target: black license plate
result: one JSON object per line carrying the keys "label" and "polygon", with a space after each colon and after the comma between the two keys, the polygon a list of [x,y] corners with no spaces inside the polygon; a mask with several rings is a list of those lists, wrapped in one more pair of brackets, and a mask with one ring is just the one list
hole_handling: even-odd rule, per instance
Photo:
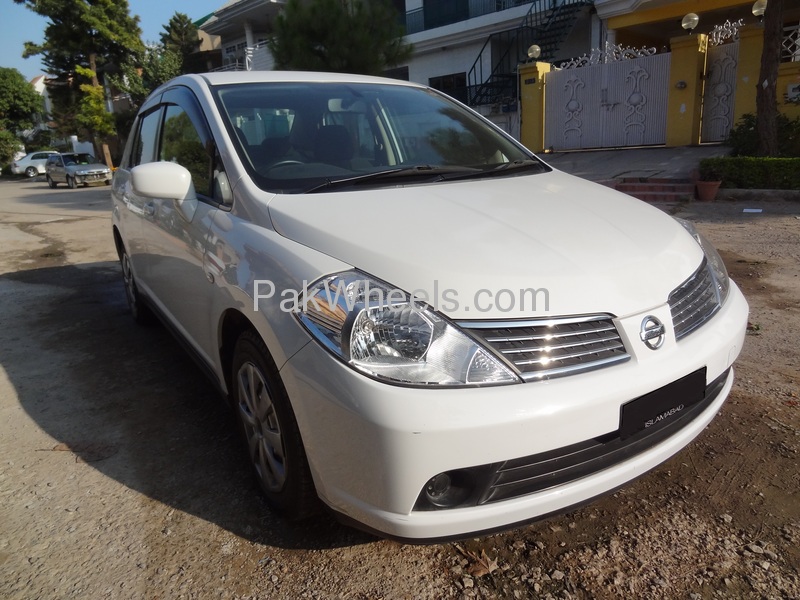
{"label": "black license plate", "polygon": [[688,408],[702,401],[705,397],[706,377],[705,367],[672,383],[622,405],[619,434],[621,439],[625,439],[642,431],[659,429],[680,418]]}

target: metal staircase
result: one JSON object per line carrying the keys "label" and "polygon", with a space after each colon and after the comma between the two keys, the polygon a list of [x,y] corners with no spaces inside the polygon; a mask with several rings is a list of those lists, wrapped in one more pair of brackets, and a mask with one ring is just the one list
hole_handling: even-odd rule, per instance
{"label": "metal staircase", "polygon": [[[556,55],[560,46],[567,37],[577,21],[580,11],[585,7],[593,4],[593,0],[534,0],[517,28],[496,33],[489,36],[468,74],[467,80],[468,90],[468,103],[473,106],[497,103],[503,99],[515,96],[517,64],[528,60],[527,49],[534,44],[539,45],[542,53],[538,60],[552,60]],[[483,68],[485,53],[494,58],[492,70],[485,77]]]}

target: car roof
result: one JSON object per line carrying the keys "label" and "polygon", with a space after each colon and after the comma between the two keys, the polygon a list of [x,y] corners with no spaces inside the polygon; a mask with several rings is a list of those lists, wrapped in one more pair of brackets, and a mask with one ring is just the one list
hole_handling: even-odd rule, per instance
{"label": "car roof", "polygon": [[179,85],[183,85],[195,89],[239,84],[266,83],[363,83],[417,87],[425,89],[422,85],[406,81],[380,77],[361,75],[321,72],[287,71],[230,71],[228,72],[216,72],[197,74],[182,75],[167,82],[152,92],[145,104],[149,104],[150,99],[157,97],[169,88]]}
{"label": "car roof", "polygon": [[245,83],[277,82],[294,83],[365,83],[399,85],[409,85],[419,87],[425,87],[407,81],[373,76],[340,73],[296,71],[231,71],[207,73],[200,75],[211,86]]}

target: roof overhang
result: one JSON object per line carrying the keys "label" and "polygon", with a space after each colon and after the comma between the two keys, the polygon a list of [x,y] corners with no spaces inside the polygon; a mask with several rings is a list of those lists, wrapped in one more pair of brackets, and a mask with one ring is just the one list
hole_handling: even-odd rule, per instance
{"label": "roof overhang", "polygon": [[254,30],[269,30],[271,22],[284,6],[284,0],[231,0],[214,12],[213,16],[201,25],[200,29],[212,35],[217,35],[225,37],[241,35],[246,22],[250,22]]}
{"label": "roof overhang", "polygon": [[691,12],[702,13],[745,5],[752,4],[752,0],[594,0],[594,6],[600,19],[614,19],[616,27],[655,21],[681,16]]}
{"label": "roof overhang", "polygon": [[411,34],[405,37],[406,42],[413,44],[415,56],[435,51],[439,51],[443,48],[451,48],[478,42],[484,43],[490,34],[517,28],[529,9],[528,4],[515,8],[496,13],[492,13],[478,17],[469,20],[469,28],[465,28],[465,22],[459,22]]}

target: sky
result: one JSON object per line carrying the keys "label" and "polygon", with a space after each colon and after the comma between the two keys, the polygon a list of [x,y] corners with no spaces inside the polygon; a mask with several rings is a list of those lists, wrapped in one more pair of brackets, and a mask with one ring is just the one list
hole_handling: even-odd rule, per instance
{"label": "sky", "polygon": [[[42,42],[47,20],[11,0],[0,0],[0,67],[16,68],[29,80],[44,73],[39,57],[22,58],[24,41]],[[143,42],[158,42],[163,28],[174,13],[179,12],[186,14],[193,20],[198,20],[222,6],[226,0],[128,0],[131,15],[139,15]]]}

